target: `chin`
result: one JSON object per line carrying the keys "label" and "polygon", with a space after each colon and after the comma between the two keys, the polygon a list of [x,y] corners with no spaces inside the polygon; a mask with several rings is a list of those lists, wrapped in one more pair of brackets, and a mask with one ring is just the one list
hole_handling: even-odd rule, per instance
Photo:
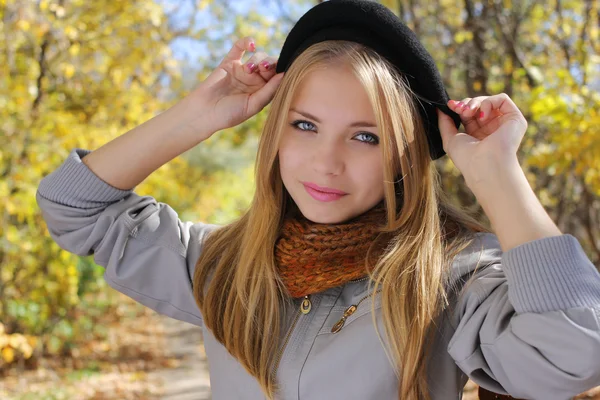
{"label": "chin", "polygon": [[305,215],[303,214],[306,218],[314,223],[325,224],[336,224],[344,222],[347,219],[343,218],[333,218],[329,217],[319,218],[313,218],[309,215]]}
{"label": "chin", "polygon": [[340,211],[339,209],[332,205],[331,204],[329,209],[315,210],[315,207],[307,206],[309,207],[299,207],[300,211],[305,218],[315,223],[324,224],[335,224],[342,223],[352,217]]}

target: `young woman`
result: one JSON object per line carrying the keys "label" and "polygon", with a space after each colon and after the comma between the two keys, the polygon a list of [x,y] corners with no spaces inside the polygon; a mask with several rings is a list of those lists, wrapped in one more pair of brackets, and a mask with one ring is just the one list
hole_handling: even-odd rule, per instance
{"label": "young woman", "polygon": [[[89,255],[106,268],[105,278],[110,286],[161,313],[202,327],[210,369],[212,397],[218,399],[459,399],[468,377],[487,389],[521,398],[567,399],[600,383],[600,276],[573,235],[561,233],[532,192],[515,155],[528,123],[506,94],[463,99],[432,107],[433,117],[421,114],[421,91],[387,57],[358,41],[321,39],[286,60],[285,73],[276,73],[277,58],[258,51],[251,37],[239,39],[216,70],[177,105],[96,150],[73,149],[63,165],[42,180],[36,195],[51,235],[61,247],[76,254]],[[180,221],[172,207],[132,191],[154,170],[223,129],[233,127],[256,114],[272,101],[260,142],[256,163],[256,193],[243,217],[225,226]],[[450,202],[442,191],[433,161],[435,131],[440,133],[443,149],[459,169],[492,223],[493,233]],[[458,133],[453,115],[458,115],[466,131]],[[367,2],[337,1],[345,6],[358,3],[360,13]],[[245,65],[240,60],[247,51],[255,53]]]}

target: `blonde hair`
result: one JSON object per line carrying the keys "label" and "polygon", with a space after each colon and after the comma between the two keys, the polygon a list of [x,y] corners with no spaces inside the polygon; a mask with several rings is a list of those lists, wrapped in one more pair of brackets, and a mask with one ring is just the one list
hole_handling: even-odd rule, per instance
{"label": "blonde hair", "polygon": [[[430,399],[427,386],[426,363],[434,332],[435,319],[448,305],[446,288],[451,259],[472,242],[474,232],[489,232],[489,228],[483,225],[467,212],[454,205],[442,190],[437,170],[429,155],[429,148],[418,110],[417,97],[410,89],[404,78],[388,61],[372,50],[357,43],[344,41],[326,41],[315,44],[300,54],[286,73],[273,99],[260,141],[255,168],[256,190],[249,209],[237,220],[212,232],[208,237],[196,265],[193,281],[194,294],[206,326],[213,334],[259,383],[266,397],[272,400],[278,389],[274,373],[275,355],[278,351],[283,308],[282,304],[290,300],[278,275],[274,258],[274,247],[286,212],[293,203],[282,182],[279,169],[278,146],[294,93],[307,75],[316,68],[328,65],[347,65],[362,84],[371,102],[379,129],[384,165],[384,199],[387,209],[387,225],[384,230],[393,238],[370,276],[375,290],[380,290],[382,315],[391,353],[386,350],[399,379],[399,399]],[[372,315],[375,326],[375,305],[372,301]]]}

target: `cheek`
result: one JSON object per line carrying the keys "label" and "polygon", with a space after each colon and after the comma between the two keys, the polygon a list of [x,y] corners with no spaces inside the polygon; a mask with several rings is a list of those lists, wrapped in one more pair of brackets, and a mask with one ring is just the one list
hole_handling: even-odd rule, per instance
{"label": "cheek", "polygon": [[304,161],[303,156],[304,152],[300,150],[298,143],[294,143],[290,140],[284,140],[280,145],[278,152],[280,169],[282,176],[285,177],[289,173],[297,169],[302,167]]}
{"label": "cheek", "polygon": [[383,165],[380,157],[370,157],[359,163],[353,163],[352,174],[354,177],[356,182],[361,182],[361,185],[366,192],[370,192],[374,195],[380,195],[383,191]]}

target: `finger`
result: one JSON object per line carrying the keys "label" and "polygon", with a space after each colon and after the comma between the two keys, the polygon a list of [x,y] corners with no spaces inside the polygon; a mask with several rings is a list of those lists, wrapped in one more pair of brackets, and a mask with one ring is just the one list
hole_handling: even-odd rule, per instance
{"label": "finger", "polygon": [[456,100],[449,100],[447,104],[449,108],[460,115],[470,98],[466,98],[460,101]]}
{"label": "finger", "polygon": [[478,117],[477,116],[478,112],[482,102],[485,98],[488,98],[485,96],[478,96],[480,97],[473,98],[468,101],[462,111],[461,115],[466,118]]}
{"label": "finger", "polygon": [[247,36],[238,39],[228,53],[223,60],[223,62],[240,61],[246,51],[252,51],[252,52],[256,51],[256,45],[254,40],[251,36]]}
{"label": "finger", "polygon": [[458,131],[454,122],[448,115],[436,108],[438,119],[438,126],[442,139],[444,152],[445,151],[447,154],[448,150],[447,149],[451,141]]}
{"label": "finger", "polygon": [[272,99],[282,79],[283,79],[284,73],[282,72],[272,77],[265,85],[250,96],[248,106],[248,111],[250,115],[254,115],[261,111]]}
{"label": "finger", "polygon": [[481,104],[479,110],[479,112],[477,118],[479,122],[489,121],[491,115],[496,116],[496,113],[493,112],[493,106],[491,102],[483,100]]}
{"label": "finger", "polygon": [[485,100],[489,99],[489,95],[480,97],[481,101],[479,101],[476,108],[473,113],[473,117],[480,125],[484,122],[494,118],[503,114],[498,110],[493,108],[492,102]]}
{"label": "finger", "polygon": [[270,56],[265,58],[259,62],[259,72],[262,77],[266,80],[270,79],[271,77],[275,75],[277,62],[278,61],[277,57]]}
{"label": "finger", "polygon": [[465,110],[468,105],[468,103],[473,99],[468,97],[466,98],[465,98],[460,101],[459,100],[458,106],[460,107],[459,109],[461,113]]}
{"label": "finger", "polygon": [[244,70],[249,73],[252,73],[258,71],[259,67],[257,63],[268,56],[265,52],[256,52],[255,54],[250,57],[244,65]]}
{"label": "finger", "polygon": [[465,128],[468,123],[473,121],[478,118],[481,105],[483,101],[488,96],[481,96],[474,98],[466,98],[458,102],[451,99],[448,103],[449,108],[450,108],[461,116],[461,120],[465,126]]}
{"label": "finger", "polygon": [[482,110],[484,113],[484,118],[481,120],[485,120],[491,116],[495,116],[507,114],[513,114],[519,118],[526,126],[526,121],[520,110],[508,95],[504,93],[488,97],[482,102]]}
{"label": "finger", "polygon": [[509,125],[515,127],[515,129],[510,129],[510,131],[522,137],[527,128],[528,124],[525,118],[520,113],[512,112],[504,114],[500,113],[497,109],[492,109],[489,116],[484,116],[485,121],[479,121],[479,128],[470,133],[473,136],[481,140],[497,131],[500,127]]}
{"label": "finger", "polygon": [[[487,136],[486,131],[489,129],[497,129],[496,123],[484,128],[482,128],[485,124],[489,124],[490,119],[487,119],[485,123],[483,121],[480,117],[482,111],[484,115],[501,115],[500,113],[496,114],[491,110],[491,104],[484,101],[490,96],[480,96],[475,98],[468,98],[458,102],[451,100],[448,104],[450,108],[454,108],[461,118],[461,121],[466,131],[472,136],[481,140]],[[483,105],[486,108],[482,109]],[[461,102],[463,106],[460,105]]]}

